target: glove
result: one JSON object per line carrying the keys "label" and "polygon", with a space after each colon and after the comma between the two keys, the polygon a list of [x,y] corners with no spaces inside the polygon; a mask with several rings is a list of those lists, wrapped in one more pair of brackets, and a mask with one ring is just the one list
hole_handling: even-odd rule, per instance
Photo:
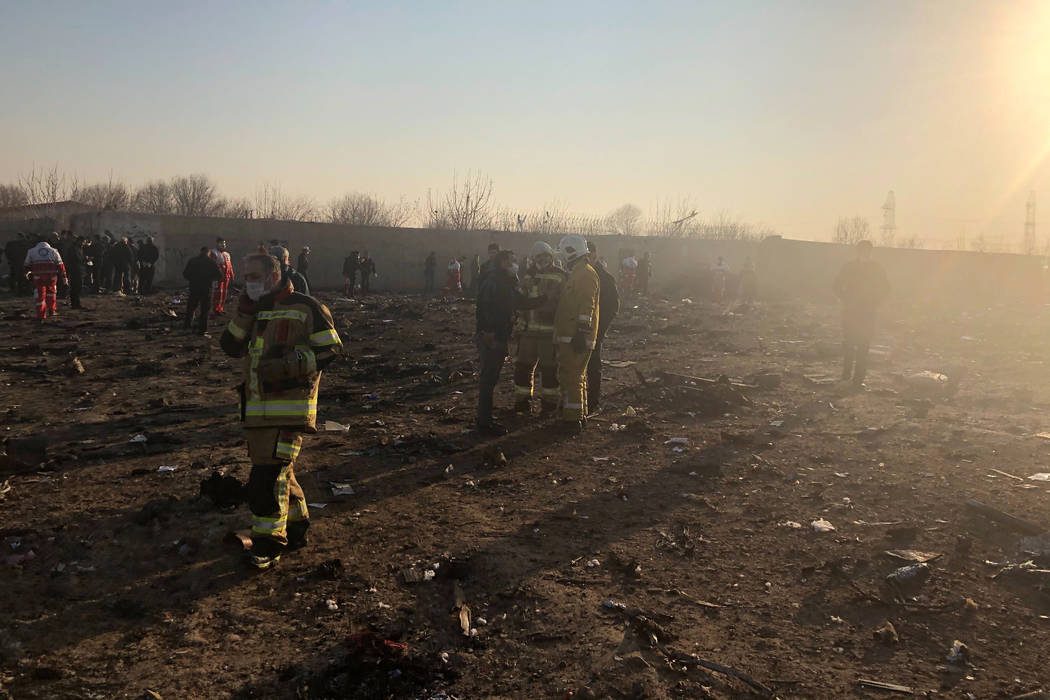
{"label": "glove", "polygon": [[571,347],[574,352],[580,354],[584,353],[587,349],[586,340],[582,331],[578,331],[573,337],[571,343]]}

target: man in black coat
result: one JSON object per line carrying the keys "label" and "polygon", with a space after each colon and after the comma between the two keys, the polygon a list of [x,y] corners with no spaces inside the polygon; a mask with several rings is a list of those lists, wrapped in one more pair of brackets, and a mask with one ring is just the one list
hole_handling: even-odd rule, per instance
{"label": "man in black coat", "polygon": [[493,419],[493,396],[504,361],[508,354],[510,338],[513,330],[516,310],[526,310],[540,307],[548,301],[546,296],[527,298],[523,296],[518,288],[518,280],[513,271],[514,258],[512,251],[505,250],[499,252],[494,258],[492,267],[481,283],[476,311],[477,329],[477,343],[480,357],[477,429],[479,433],[490,435],[503,435],[508,431]]}
{"label": "man in black coat", "polygon": [[200,311],[198,326],[199,335],[204,335],[207,330],[208,313],[211,307],[212,284],[222,278],[222,273],[218,265],[209,255],[209,247],[202,247],[198,256],[192,258],[188,261],[183,273],[184,278],[189,281],[189,295],[184,323],[184,328],[189,331],[196,308]]}
{"label": "man in black coat", "polygon": [[159,259],[159,250],[155,244],[153,236],[151,236],[142,244],[137,254],[139,269],[139,294],[151,294],[153,290],[153,282],[155,270],[155,266]]}
{"label": "man in black coat", "polygon": [[620,310],[620,302],[615,279],[605,268],[599,260],[596,251],[596,247],[593,242],[588,242],[589,262],[599,277],[599,296],[598,323],[596,343],[587,365],[587,407],[592,413],[598,411],[600,407],[601,369],[602,360],[601,353],[604,339],[609,327]]}
{"label": "man in black coat", "polygon": [[298,271],[289,264],[290,258],[289,250],[282,246],[274,246],[269,249],[269,254],[277,259],[280,264],[282,273],[282,282],[287,281],[291,282],[295,291],[306,295],[310,294],[308,282]]}
{"label": "man in black coat", "polygon": [[83,241],[81,237],[73,235],[71,231],[63,231],[62,242],[59,250],[66,269],[69,285],[69,293],[70,305],[72,309],[81,309],[81,293],[83,282],[83,272],[84,264]]}

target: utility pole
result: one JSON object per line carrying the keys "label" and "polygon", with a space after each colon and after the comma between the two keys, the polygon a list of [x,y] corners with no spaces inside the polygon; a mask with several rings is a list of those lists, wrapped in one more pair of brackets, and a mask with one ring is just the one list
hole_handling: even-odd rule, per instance
{"label": "utility pole", "polygon": [[1023,253],[1027,255],[1031,255],[1035,252],[1036,246],[1036,213],[1035,192],[1031,191],[1026,203],[1026,217],[1024,229],[1023,248]]}
{"label": "utility pole", "polygon": [[894,191],[890,190],[882,207],[883,215],[883,223],[881,229],[881,241],[883,246],[888,247],[892,247],[895,237],[897,228],[895,221],[895,198]]}

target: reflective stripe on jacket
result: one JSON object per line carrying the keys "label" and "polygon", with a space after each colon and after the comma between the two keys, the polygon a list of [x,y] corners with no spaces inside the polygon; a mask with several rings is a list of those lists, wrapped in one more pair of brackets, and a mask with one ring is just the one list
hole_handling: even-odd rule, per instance
{"label": "reflective stripe on jacket", "polygon": [[291,284],[284,284],[281,291],[262,300],[253,314],[239,312],[228,324],[221,339],[222,349],[232,356],[245,358],[241,405],[242,419],[247,427],[279,427],[299,429],[310,433],[315,432],[318,387],[323,369],[341,353],[342,344],[329,310],[314,298],[295,292]]}
{"label": "reflective stripe on jacket", "polygon": [[552,265],[543,270],[531,269],[525,276],[521,284],[524,295],[529,298],[547,297],[547,302],[541,307],[525,312],[523,332],[532,335],[542,335],[548,337],[552,335],[554,328],[554,319],[560,297],[568,275],[565,271]]}
{"label": "reflective stripe on jacket", "polygon": [[559,343],[570,343],[577,332],[583,332],[588,347],[593,349],[596,343],[598,322],[599,282],[597,274],[586,261],[579,261],[571,271],[563,288],[555,316],[555,341]]}

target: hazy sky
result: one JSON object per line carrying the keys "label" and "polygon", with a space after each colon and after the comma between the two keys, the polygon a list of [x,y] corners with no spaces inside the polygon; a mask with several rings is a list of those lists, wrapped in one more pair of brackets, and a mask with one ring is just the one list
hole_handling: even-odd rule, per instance
{"label": "hazy sky", "polygon": [[965,233],[1017,241],[1024,225],[1024,200],[1032,189],[1041,205],[1041,238],[1050,234],[1050,2],[984,0],[765,2],[202,2],[0,1],[0,183],[32,168],[55,163],[89,181],[113,176],[132,184],[175,174],[206,172],[227,195],[250,196],[266,182],[323,201],[350,190],[415,199],[447,186],[454,170],[479,169],[491,175],[501,204],[535,210],[555,200],[570,211],[602,215],[629,201],[647,210],[686,197],[706,216],[725,210],[793,237],[828,238],[838,216],[864,214],[877,230],[887,190],[895,190],[901,236],[919,235],[935,246]]}

